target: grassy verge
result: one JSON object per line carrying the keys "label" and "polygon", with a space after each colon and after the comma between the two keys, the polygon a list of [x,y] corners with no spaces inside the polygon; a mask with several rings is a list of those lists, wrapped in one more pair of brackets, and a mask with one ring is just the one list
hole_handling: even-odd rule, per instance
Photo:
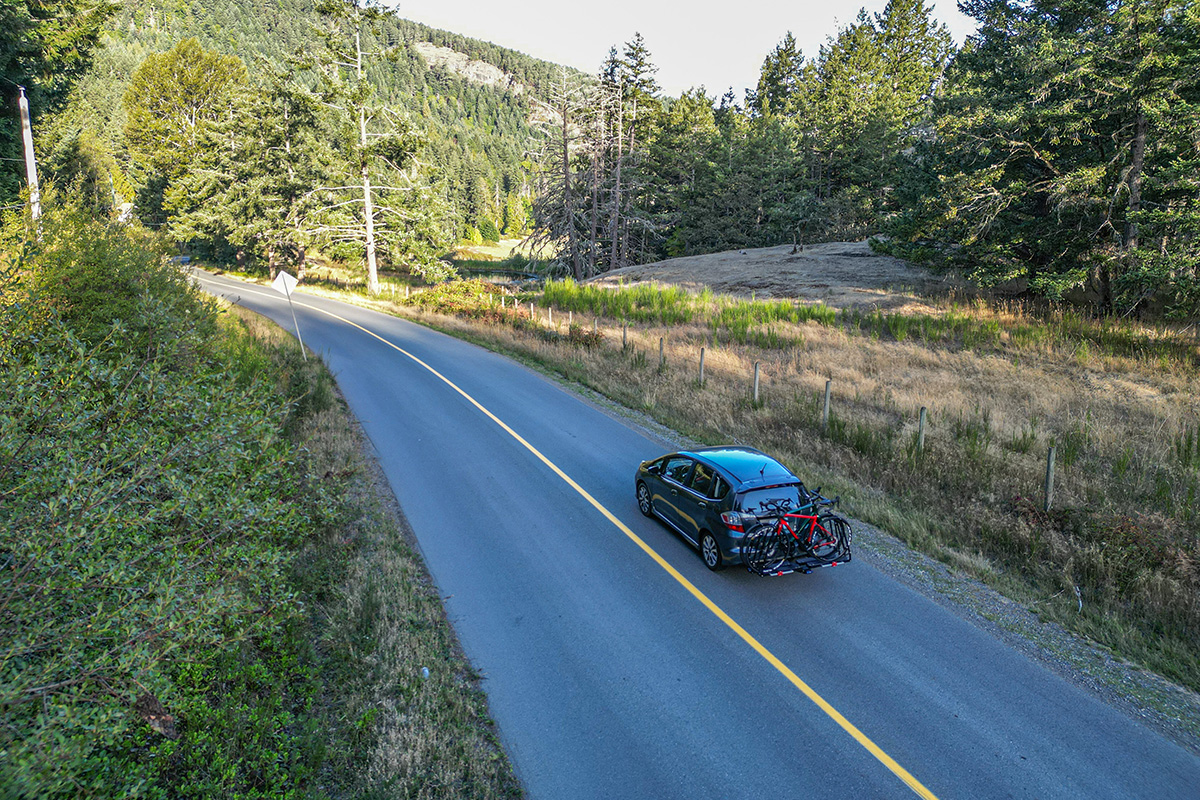
{"label": "grassy verge", "polygon": [[[1200,690],[1200,424],[1194,404],[1200,372],[1195,345],[1159,331],[1062,314],[1032,317],[1010,309],[948,306],[943,315],[897,321],[849,312],[790,318],[782,305],[665,291],[656,297],[644,287],[614,292],[552,283],[545,294],[500,298],[499,290],[471,282],[413,296],[400,310],[553,370],[704,442],[742,441],[777,454],[805,477],[843,494],[853,512],[958,568],[968,570],[1058,622],[1179,683]],[[1054,503],[1047,513],[1042,492],[1049,447],[1056,449]],[[755,362],[761,367],[761,400],[754,402],[751,383]],[[925,444],[918,449],[918,411],[927,408]],[[825,381],[833,381],[829,419],[824,414]],[[700,347],[706,348],[705,382],[699,383]],[[726,320],[749,320],[742,336]],[[583,324],[568,328],[569,311]]]}
{"label": "grassy verge", "polygon": [[56,202],[37,242],[17,219],[8,223],[0,243],[0,393],[7,399],[0,411],[0,797],[95,797],[516,797],[521,794],[493,732],[475,676],[460,654],[432,583],[403,535],[402,519],[379,501],[380,485],[360,455],[363,445],[320,362],[304,360],[287,334],[203,297],[135,231],[109,226]]}

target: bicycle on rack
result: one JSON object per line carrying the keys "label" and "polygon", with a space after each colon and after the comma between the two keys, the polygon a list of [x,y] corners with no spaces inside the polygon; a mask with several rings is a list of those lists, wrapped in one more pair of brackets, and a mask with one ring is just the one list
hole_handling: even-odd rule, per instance
{"label": "bicycle on rack", "polygon": [[789,499],[762,501],[760,508],[768,513],[760,517],[760,524],[747,531],[741,546],[743,562],[749,571],[760,576],[779,576],[799,571],[809,573],[815,568],[834,566],[851,561],[850,545],[853,532],[848,521],[831,510],[839,504],[840,498],[830,499],[820,495],[820,490],[810,493],[801,488],[801,498],[805,503],[793,511]]}

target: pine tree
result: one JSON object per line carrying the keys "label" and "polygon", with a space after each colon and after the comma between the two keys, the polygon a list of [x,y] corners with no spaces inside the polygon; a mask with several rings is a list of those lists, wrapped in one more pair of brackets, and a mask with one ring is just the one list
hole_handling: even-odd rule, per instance
{"label": "pine tree", "polygon": [[[378,252],[386,247],[393,260],[407,259],[411,267],[427,279],[440,279],[448,275],[448,267],[437,258],[437,251],[446,242],[445,228],[436,219],[435,199],[413,161],[424,140],[405,114],[378,99],[370,74],[373,60],[383,57],[385,52],[368,50],[387,13],[373,0],[323,0],[316,6],[325,23],[318,32],[325,47],[313,66],[322,83],[323,103],[340,114],[346,174],[343,182],[320,190],[328,199],[321,231],[332,243],[361,242],[367,269],[368,292],[378,293]],[[344,199],[352,192],[355,200]]]}
{"label": "pine tree", "polygon": [[756,89],[748,103],[758,115],[778,114],[785,115],[793,112],[795,103],[799,100],[805,81],[805,65],[803,56],[797,45],[790,30],[772,52],[764,59]]}
{"label": "pine tree", "polygon": [[1083,288],[1103,308],[1125,312],[1164,283],[1195,282],[1195,270],[1186,266],[1195,249],[1195,142],[1200,138],[1200,22],[1194,4],[1183,0],[1127,0],[1105,4],[1069,4],[1051,0],[1018,7],[999,0],[976,0],[964,6],[980,23],[979,31],[955,62],[938,125],[936,183],[927,182],[919,212],[904,221],[906,239],[936,239],[963,246],[952,252],[988,284],[1019,278],[1038,294],[1054,297]]}
{"label": "pine tree", "polygon": [[213,134],[219,125],[228,125],[246,88],[248,79],[245,66],[240,59],[205,50],[195,38],[183,40],[166,53],[149,55],[135,72],[123,100],[129,118],[125,127],[125,138],[140,179],[138,214],[147,225],[165,224],[164,195],[172,184],[198,166],[213,143]]}

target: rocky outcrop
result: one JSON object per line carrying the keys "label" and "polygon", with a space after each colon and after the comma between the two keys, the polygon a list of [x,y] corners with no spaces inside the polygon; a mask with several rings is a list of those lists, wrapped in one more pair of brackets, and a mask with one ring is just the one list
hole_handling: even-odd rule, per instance
{"label": "rocky outcrop", "polygon": [[485,62],[471,59],[466,55],[452,49],[435,45],[429,42],[417,42],[413,45],[430,67],[443,67],[448,71],[478,85],[486,85],[504,91],[510,91],[517,95],[525,92],[525,86],[517,81],[514,77],[495,66]]}

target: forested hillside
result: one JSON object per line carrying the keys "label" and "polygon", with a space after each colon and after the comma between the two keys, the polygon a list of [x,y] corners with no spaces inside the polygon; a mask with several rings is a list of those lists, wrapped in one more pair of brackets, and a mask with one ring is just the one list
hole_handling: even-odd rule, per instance
{"label": "forested hillside", "polygon": [[[364,30],[365,77],[373,92],[373,114],[401,118],[391,121],[414,134],[408,178],[429,191],[420,214],[409,205],[406,220],[422,219],[423,236],[427,251],[464,235],[522,233],[527,228],[530,191],[527,152],[531,142],[530,103],[561,69],[504,48],[429,28],[382,12]],[[245,67],[232,91],[243,94],[252,90],[274,96],[277,109],[284,93],[291,92],[295,103],[320,104],[330,100],[317,75],[330,64],[313,63],[325,46],[319,30],[330,23],[311,0],[288,0],[267,4],[242,0],[175,0],[165,3],[127,2],[113,18],[89,69],[72,92],[65,110],[38,120],[38,148],[45,173],[59,184],[82,180],[99,207],[134,201],[141,220],[159,228],[180,215],[169,199],[158,198],[172,177],[178,189],[181,175],[166,176],[146,166],[151,157],[129,141],[139,133],[129,125],[130,103],[148,99],[148,92],[165,92],[160,81],[143,82],[136,98],[128,94],[138,68],[153,54],[163,54],[183,40],[194,37],[202,51],[237,57]],[[201,223],[184,220],[180,233],[219,257],[268,257],[260,232],[237,234],[234,221]],[[444,67],[429,67],[415,45],[428,42],[500,68],[523,88],[519,93],[477,84]],[[335,121],[311,119],[307,127],[329,127],[317,136],[326,152],[307,156],[328,166],[334,150],[347,151],[346,133]],[[231,128],[247,128],[262,116],[232,97],[221,100],[242,120],[229,120]],[[312,243],[337,253],[336,236],[319,236],[339,223],[314,219]],[[398,261],[412,255],[412,241],[395,247]],[[186,191],[207,199],[194,174]],[[313,175],[314,187],[331,183],[329,175]],[[212,176],[216,165],[206,164],[193,171]],[[415,256],[428,262],[429,251]]]}

